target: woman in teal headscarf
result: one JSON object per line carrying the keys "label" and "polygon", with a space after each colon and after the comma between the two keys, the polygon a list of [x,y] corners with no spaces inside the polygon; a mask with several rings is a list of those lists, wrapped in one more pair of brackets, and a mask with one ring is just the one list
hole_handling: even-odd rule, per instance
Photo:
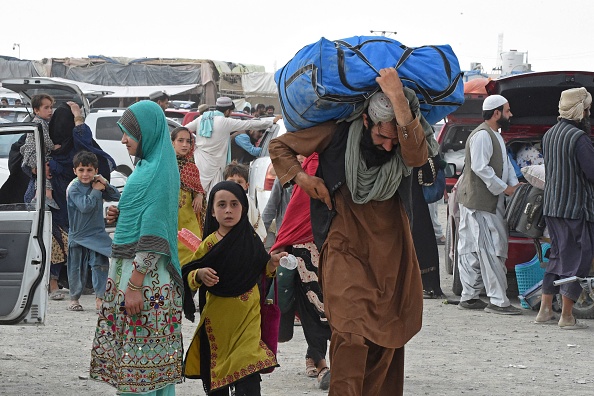
{"label": "woman in teal headscarf", "polygon": [[106,382],[117,388],[118,394],[175,395],[175,384],[181,382],[183,350],[181,330],[183,288],[177,250],[177,225],[178,195],[180,179],[175,153],[171,143],[165,116],[161,108],[151,101],[141,101],[129,107],[117,123],[123,132],[122,142],[138,162],[134,171],[128,179],[119,204],[119,214],[113,243],[111,263],[104,302],[101,308],[91,354],[90,378]]}

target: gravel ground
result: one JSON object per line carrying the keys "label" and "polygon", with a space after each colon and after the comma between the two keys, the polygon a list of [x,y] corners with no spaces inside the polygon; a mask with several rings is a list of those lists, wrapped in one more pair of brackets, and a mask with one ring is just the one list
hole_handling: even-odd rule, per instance
{"label": "gravel ground", "polygon": [[[405,395],[528,395],[551,394],[594,395],[594,346],[594,320],[584,321],[591,326],[586,330],[570,331],[561,330],[555,325],[538,325],[533,323],[536,311],[523,310],[522,316],[504,316],[480,312],[463,311],[441,299],[425,300],[423,329],[406,347]],[[88,379],[89,352],[96,323],[93,296],[83,296],[81,302],[87,311],[81,312],[66,311],[67,301],[50,301],[46,326],[0,326],[0,395],[35,395],[94,396],[115,394],[114,388]],[[304,357],[306,346],[302,331],[297,327],[293,341],[279,345],[279,367],[271,374],[263,375],[262,394],[291,396],[325,394],[316,387],[316,381],[304,375]],[[189,380],[176,387],[177,395],[204,395],[200,380]],[[444,272],[442,262],[442,289],[451,298],[452,277]],[[184,322],[183,334],[187,347],[195,329],[195,324]],[[440,216],[443,224],[446,207],[442,205]],[[514,305],[520,306],[516,296],[510,296]]]}

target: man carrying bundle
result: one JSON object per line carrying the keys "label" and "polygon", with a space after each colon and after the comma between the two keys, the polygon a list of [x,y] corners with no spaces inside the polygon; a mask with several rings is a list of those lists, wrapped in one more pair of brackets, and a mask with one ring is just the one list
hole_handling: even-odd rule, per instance
{"label": "man carrying bundle", "polygon": [[[320,250],[319,277],[324,295],[325,312],[332,330],[330,357],[332,368],[329,395],[397,395],[403,393],[404,369],[404,345],[421,329],[423,300],[421,278],[410,229],[406,208],[410,208],[410,168],[425,165],[428,157],[427,137],[434,133],[420,113],[418,100],[413,91],[404,88],[395,68],[384,68],[376,80],[382,91],[373,95],[360,114],[340,123],[331,121],[292,133],[287,133],[271,141],[269,148],[271,159],[280,182],[298,184],[312,199],[311,216],[315,242]],[[319,167],[315,177],[307,175],[299,164],[296,154],[308,156],[314,152],[319,152]]]}

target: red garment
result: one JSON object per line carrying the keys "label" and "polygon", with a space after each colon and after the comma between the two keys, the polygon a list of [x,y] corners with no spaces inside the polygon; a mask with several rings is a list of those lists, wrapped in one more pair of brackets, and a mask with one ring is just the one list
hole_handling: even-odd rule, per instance
{"label": "red garment", "polygon": [[[204,190],[201,183],[199,171],[195,163],[194,156],[194,149],[192,148],[189,153],[182,157],[178,156],[177,160],[180,176],[180,185],[181,189],[191,192],[204,194]],[[194,139],[192,139],[192,147],[194,147]]]}
{"label": "red garment", "polygon": [[[295,185],[280,228],[275,244],[272,246],[271,251],[286,246],[305,243],[313,241],[313,236],[310,218],[310,196],[297,185]],[[315,175],[319,163],[318,154],[314,152],[313,154],[306,158],[302,165],[305,172],[311,176]]]}

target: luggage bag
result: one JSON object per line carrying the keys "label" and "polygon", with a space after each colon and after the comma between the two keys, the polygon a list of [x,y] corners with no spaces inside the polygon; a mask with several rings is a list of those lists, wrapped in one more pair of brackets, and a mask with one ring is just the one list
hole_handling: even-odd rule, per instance
{"label": "luggage bag", "polygon": [[458,108],[464,101],[464,87],[458,59],[449,45],[426,46],[411,48],[387,37],[371,36],[355,36],[346,39],[331,41],[324,38],[303,48],[284,66],[275,73],[275,79],[278,89],[281,108],[287,130],[294,131],[314,126],[326,121],[344,119],[360,107],[368,98],[380,89],[375,79],[382,68],[393,67],[397,69],[404,86],[414,90],[419,100],[421,112],[429,124],[434,124]]}
{"label": "luggage bag", "polygon": [[516,190],[506,208],[505,217],[510,230],[514,230],[530,238],[538,238],[542,237],[546,226],[543,214],[544,191],[529,184],[521,184]]}

